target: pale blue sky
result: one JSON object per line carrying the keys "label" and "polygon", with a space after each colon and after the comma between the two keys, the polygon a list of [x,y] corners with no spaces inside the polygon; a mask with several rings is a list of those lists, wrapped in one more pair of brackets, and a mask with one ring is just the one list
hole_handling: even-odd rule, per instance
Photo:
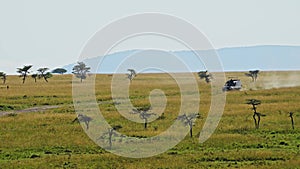
{"label": "pale blue sky", "polygon": [[[52,68],[65,65],[76,61],[83,46],[90,37],[98,30],[114,20],[133,14],[145,12],[159,12],[172,15],[177,16],[186,20],[194,25],[205,34],[216,48],[239,46],[261,45],[266,44],[270,45],[274,44],[279,45],[300,45],[300,22],[298,18],[300,15],[300,1],[296,0],[211,0],[204,1],[198,0],[183,1],[175,0],[153,0],[149,1],[133,0],[120,1],[114,0],[106,1],[96,0],[0,0],[0,71],[4,71],[10,73],[15,73],[16,67],[20,67],[25,64],[33,64],[35,69],[39,67],[46,66]],[[181,47],[168,45],[165,49],[172,50],[176,50]],[[120,49],[138,48],[131,44]]]}

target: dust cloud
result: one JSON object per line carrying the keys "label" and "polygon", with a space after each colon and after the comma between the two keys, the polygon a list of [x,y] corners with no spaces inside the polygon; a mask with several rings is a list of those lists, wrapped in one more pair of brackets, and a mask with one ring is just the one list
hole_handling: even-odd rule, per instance
{"label": "dust cloud", "polygon": [[290,72],[286,71],[287,72],[282,71],[284,72],[261,72],[258,77],[257,82],[249,82],[249,79],[245,79],[244,81],[243,90],[254,90],[269,89],[282,88],[291,87],[295,87],[300,86],[300,71],[294,71]]}

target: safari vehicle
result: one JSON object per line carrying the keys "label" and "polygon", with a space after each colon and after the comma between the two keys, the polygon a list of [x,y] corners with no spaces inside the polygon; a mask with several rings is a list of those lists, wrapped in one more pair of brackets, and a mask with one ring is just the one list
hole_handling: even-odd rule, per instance
{"label": "safari vehicle", "polygon": [[225,83],[225,84],[223,88],[223,91],[238,90],[240,90],[242,88],[242,84],[240,80],[238,79],[231,79],[229,80]]}

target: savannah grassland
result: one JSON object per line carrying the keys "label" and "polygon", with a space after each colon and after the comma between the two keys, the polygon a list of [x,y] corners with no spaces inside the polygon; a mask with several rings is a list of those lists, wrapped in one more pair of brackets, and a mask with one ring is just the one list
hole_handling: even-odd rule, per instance
{"label": "savannah grassland", "polygon": [[[291,80],[296,85],[286,85],[286,79],[291,77],[290,74],[299,76],[300,72],[262,72],[255,85],[250,78],[244,76],[244,73],[226,73],[227,77],[234,76],[242,79],[244,90],[227,92],[226,105],[222,118],[215,132],[209,140],[202,144],[198,143],[198,137],[210,106],[210,85],[201,80],[194,74],[198,81],[201,98],[199,112],[202,117],[195,122],[193,139],[188,136],[175,147],[160,155],[142,159],[136,159],[120,157],[105,151],[93,142],[85,133],[79,122],[71,123],[77,117],[72,102],[72,75],[57,75],[51,78],[48,83],[41,80],[34,84],[33,78],[28,78],[25,84],[21,84],[21,79],[16,76],[9,76],[7,82],[10,87],[8,91],[4,85],[0,86],[0,111],[11,112],[10,114],[0,117],[0,168],[133,168],[249,168],[300,168],[300,86],[300,78],[295,78]],[[156,135],[168,128],[173,122],[177,115],[180,107],[180,93],[175,81],[165,74],[141,74],[134,79],[130,87],[130,99],[134,106],[143,107],[150,104],[148,98],[149,92],[155,89],[162,89],[167,97],[168,103],[164,113],[164,119],[159,119],[150,123],[147,130],[143,129],[143,124],[130,122],[121,116],[117,111],[111,98],[110,89],[110,81],[113,76],[105,75],[97,75],[95,88],[100,110],[111,125],[119,125],[123,127],[118,131],[130,136],[145,137]],[[251,106],[245,104],[245,99],[260,99],[263,103],[258,106],[258,111],[266,115],[262,119],[260,129],[256,130],[253,123]],[[44,111],[24,113],[12,113],[17,110],[46,105],[57,105],[61,107]],[[294,112],[295,130],[291,130],[291,124],[288,111]],[[283,84],[284,88],[271,88],[275,85]],[[271,81],[276,73],[277,82]]]}

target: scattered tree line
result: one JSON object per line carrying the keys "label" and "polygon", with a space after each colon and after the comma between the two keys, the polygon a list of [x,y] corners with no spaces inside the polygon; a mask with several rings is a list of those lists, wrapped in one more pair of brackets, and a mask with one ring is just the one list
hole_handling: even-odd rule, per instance
{"label": "scattered tree line", "polygon": [[[59,74],[63,74],[68,71],[62,68],[57,68],[50,72],[48,67],[44,67],[37,69],[37,73],[31,75],[35,82],[37,82],[37,79],[43,79],[48,83],[48,79],[52,77],[54,73]],[[189,131],[190,137],[193,137],[193,127],[195,123],[196,118],[200,117],[200,113],[187,113],[189,114],[184,114],[177,117],[177,120],[181,121],[184,126],[189,126]],[[253,117],[255,128],[259,129],[261,121],[261,117],[266,116],[257,111],[257,106],[261,105],[261,101],[256,99],[247,99],[245,104],[252,105],[251,109],[253,110]],[[144,122],[144,129],[147,129],[148,125],[148,119],[152,116],[156,116],[156,114],[150,111],[152,107],[144,107],[142,108],[132,109],[131,114],[135,114],[139,116]],[[78,78],[82,81],[87,78],[87,73],[89,73],[91,68],[87,66],[84,62],[79,62],[75,65],[74,65],[72,73]],[[32,65],[26,65],[20,68],[17,68],[17,72],[22,79],[22,83],[25,84],[26,78],[31,74],[30,70],[32,67]],[[86,126],[87,131],[89,129],[89,125],[92,120],[92,118],[85,115],[79,114],[73,121],[83,122]],[[110,149],[112,146],[112,137],[117,135],[116,130],[122,127],[118,126],[120,127],[115,127],[109,128],[107,132],[103,134],[108,136],[108,140]],[[207,71],[201,71],[197,73],[200,79],[204,79],[206,83],[210,83],[213,78],[212,74]],[[246,76],[251,77],[254,83],[257,79],[258,75],[260,71],[258,70],[249,71],[249,73],[245,73]],[[133,69],[128,69],[127,77],[131,82],[137,75],[136,71]],[[7,76],[5,72],[0,72],[0,78],[5,85],[7,78]],[[289,112],[289,116],[291,120],[292,128],[294,131],[294,123],[293,112]]]}
{"label": "scattered tree line", "polygon": [[[37,73],[32,74],[31,77],[35,80],[33,81],[37,82],[37,79],[43,79],[47,82],[49,81],[47,80],[53,76],[52,73],[57,73],[62,74],[68,71],[62,68],[57,68],[61,71],[57,71],[57,69],[51,72],[49,72],[49,68],[45,67],[43,67],[38,69],[37,68]],[[17,68],[17,73],[21,74],[19,75],[22,79],[23,84],[24,84],[26,79],[31,72],[30,71],[31,67],[32,69],[32,65],[26,65],[21,68]]]}
{"label": "scattered tree line", "polygon": [[[50,69],[48,68],[39,68],[38,70],[37,68],[37,73],[32,74],[31,77],[35,80],[33,81],[37,82],[37,79],[43,79],[47,82],[49,81],[47,80],[53,76],[52,73],[61,74],[63,74],[67,72],[67,70],[62,68],[59,68],[55,69],[51,72],[47,71]],[[24,66],[16,69],[18,70],[16,71],[22,79],[22,83],[24,84],[26,80],[26,79],[31,73],[31,71],[30,71],[33,66],[34,65],[26,65]],[[7,76],[8,75],[4,72],[0,72],[0,78],[3,82],[3,84],[6,84]]]}
{"label": "scattered tree line", "polygon": [[[210,72],[209,74],[207,70],[205,71],[200,71],[197,73],[200,79],[203,79],[207,82],[205,83],[210,83],[213,78],[212,74]],[[251,77],[252,81],[255,82],[256,82],[256,81],[258,77],[258,74],[261,72],[258,70],[251,70],[247,73],[244,74],[248,77]]]}
{"label": "scattered tree line", "polygon": [[[261,101],[256,99],[247,99],[246,102],[246,104],[248,104],[252,106],[253,114],[253,118],[256,130],[257,129],[259,129],[260,125],[261,117],[267,116],[266,115],[259,112],[257,112],[257,106],[261,104]],[[288,113],[291,120],[291,125],[293,130],[295,129],[294,124],[294,119],[293,117],[294,113],[292,112],[290,112]]]}
{"label": "scattered tree line", "polygon": [[[67,72],[67,70],[63,68],[57,68],[53,70],[50,73],[49,68],[45,67],[44,67],[37,69],[36,73],[31,74],[31,71],[30,71],[33,66],[34,65],[26,65],[24,66],[16,69],[18,70],[16,71],[22,79],[22,83],[24,84],[25,83],[27,78],[30,75],[30,73],[35,82],[37,82],[37,79],[43,79],[47,82],[49,81],[47,80],[53,76],[53,74],[60,74],[62,75]],[[82,62],[78,62],[73,68],[73,72],[72,73],[78,78],[80,78],[81,82],[87,77],[87,73],[91,71],[90,70],[91,68],[86,66],[86,64]],[[5,72],[0,72],[0,79],[2,79],[4,85],[6,82],[7,76]]]}
{"label": "scattered tree line", "polygon": [[[35,82],[37,82],[37,79],[44,79],[47,83],[49,78],[53,77],[52,73],[63,74],[67,72],[67,70],[62,68],[57,68],[50,72],[49,73],[49,68],[44,67],[37,69],[37,73],[31,75]],[[261,118],[266,115],[257,112],[257,106],[261,104],[261,100],[252,99],[248,99],[246,103],[252,105],[253,114],[253,118],[255,125],[255,129],[259,129]],[[78,62],[73,68],[73,74],[82,81],[87,78],[87,74],[91,68],[87,66],[84,62]],[[149,113],[150,107],[149,108],[145,108],[133,109],[131,113],[134,114],[139,114],[139,117],[144,120],[144,128],[147,129],[148,119],[152,116],[157,114],[153,113]],[[193,120],[199,116],[199,114],[194,114],[188,115],[184,114],[177,119],[180,120],[190,127],[190,134],[192,138],[192,132]],[[31,67],[32,69],[32,65],[26,65],[21,68],[17,68],[17,72],[22,79],[22,83],[24,84],[30,72]],[[207,71],[200,71],[197,73],[200,79],[204,79],[208,84],[213,78],[212,74]],[[260,71],[258,70],[251,70],[247,73],[245,73],[246,76],[251,77],[254,83],[257,79],[258,75]],[[138,75],[134,69],[126,69],[130,72],[127,74],[127,78],[131,81]],[[5,85],[7,78],[7,76],[5,72],[0,72],[0,77]],[[289,112],[289,116],[291,119],[292,127],[294,130],[294,125],[293,112]],[[87,127],[88,129],[88,123],[86,123]]]}

